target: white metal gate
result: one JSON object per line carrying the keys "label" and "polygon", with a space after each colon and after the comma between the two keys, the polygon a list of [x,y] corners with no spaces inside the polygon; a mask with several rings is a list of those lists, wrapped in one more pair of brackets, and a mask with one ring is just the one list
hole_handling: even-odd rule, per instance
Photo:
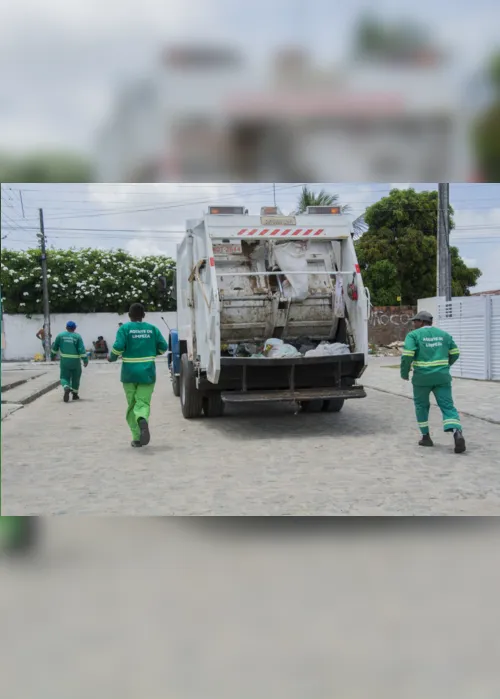
{"label": "white metal gate", "polygon": [[[453,365],[451,372],[453,376],[464,378],[485,380],[491,378],[491,351],[492,347],[491,330],[491,298],[483,296],[454,300],[448,303],[438,304],[438,316],[436,326],[451,334],[460,350],[459,360]],[[497,350],[497,363],[500,370],[500,355]],[[500,315],[497,321],[500,335]]]}
{"label": "white metal gate", "polygon": [[500,296],[493,296],[489,297],[490,305],[491,331],[490,334],[490,379],[495,380],[500,380]]}

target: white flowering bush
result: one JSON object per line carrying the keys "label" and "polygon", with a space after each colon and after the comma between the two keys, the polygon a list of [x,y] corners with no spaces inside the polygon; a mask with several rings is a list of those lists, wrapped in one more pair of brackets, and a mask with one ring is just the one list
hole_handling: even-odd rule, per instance
{"label": "white flowering bush", "polygon": [[[88,248],[81,250],[47,250],[47,259],[50,307],[51,313],[126,312],[132,302],[142,302],[148,311],[175,311],[175,303],[172,297],[172,284],[175,262],[166,256],[152,256],[137,258],[122,250],[106,251]],[[42,281],[40,249],[24,251],[1,250],[1,286],[4,312],[8,313],[39,314],[43,312]],[[166,291],[158,283],[159,277],[165,277],[167,284]]]}

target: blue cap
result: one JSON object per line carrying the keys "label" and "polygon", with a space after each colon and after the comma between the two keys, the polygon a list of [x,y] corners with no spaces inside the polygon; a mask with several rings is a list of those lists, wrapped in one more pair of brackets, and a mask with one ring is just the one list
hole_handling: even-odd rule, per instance
{"label": "blue cap", "polygon": [[75,322],[71,321],[68,321],[65,328],[73,330],[76,329],[77,326]]}

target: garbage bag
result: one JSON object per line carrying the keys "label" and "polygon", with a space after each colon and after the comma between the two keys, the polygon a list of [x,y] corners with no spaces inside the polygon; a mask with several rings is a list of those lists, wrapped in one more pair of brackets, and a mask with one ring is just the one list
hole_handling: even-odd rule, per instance
{"label": "garbage bag", "polygon": [[283,292],[286,297],[295,300],[304,300],[308,295],[309,278],[306,274],[297,275],[292,272],[306,272],[308,267],[307,262],[307,241],[293,242],[285,244],[276,245],[274,249],[274,256],[281,270],[293,273],[286,275],[286,281],[283,286]]}
{"label": "garbage bag", "polygon": [[283,343],[281,339],[271,338],[266,341],[263,351],[264,356],[271,358],[284,358],[297,357],[301,356],[300,352],[296,348],[291,345]]}
{"label": "garbage bag", "polygon": [[342,343],[321,343],[316,349],[307,351],[304,357],[319,357],[339,355],[350,354],[350,347]]}

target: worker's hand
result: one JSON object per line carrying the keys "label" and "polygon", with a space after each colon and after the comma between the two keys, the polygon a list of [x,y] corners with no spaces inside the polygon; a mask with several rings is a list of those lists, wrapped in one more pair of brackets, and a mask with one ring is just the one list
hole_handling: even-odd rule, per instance
{"label": "worker's hand", "polygon": [[88,362],[85,362],[84,364],[84,368],[87,368],[88,366]]}
{"label": "worker's hand", "polygon": [[405,381],[409,381],[409,377],[400,377]]}

